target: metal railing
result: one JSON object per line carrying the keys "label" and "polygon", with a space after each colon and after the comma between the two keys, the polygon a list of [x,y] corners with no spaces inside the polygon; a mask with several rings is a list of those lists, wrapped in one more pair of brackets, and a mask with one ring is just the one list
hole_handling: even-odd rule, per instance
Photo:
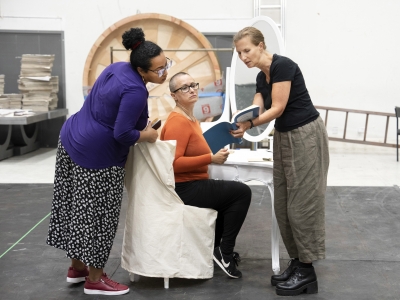
{"label": "metal railing", "polygon": [[[316,109],[326,110],[325,117],[325,128],[327,125],[328,119],[328,115],[329,111],[337,111],[346,113],[344,129],[342,138],[330,137],[329,136],[329,140],[346,142],[353,143],[366,144],[370,145],[392,147],[396,147],[396,144],[387,143],[387,138],[389,122],[389,117],[395,117],[395,113],[388,113],[369,111],[340,108],[337,108],[321,106],[315,106]],[[358,140],[350,139],[346,138],[346,133],[349,113],[365,114],[366,116],[364,131],[364,135],[363,140]],[[385,131],[384,142],[374,142],[366,140],[367,135],[368,121],[370,115],[386,117],[386,124]]]}

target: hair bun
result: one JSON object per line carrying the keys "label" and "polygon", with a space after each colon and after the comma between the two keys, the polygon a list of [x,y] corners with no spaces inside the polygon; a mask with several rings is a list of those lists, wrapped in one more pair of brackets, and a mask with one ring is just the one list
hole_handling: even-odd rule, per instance
{"label": "hair bun", "polygon": [[124,47],[128,50],[133,50],[137,48],[140,44],[141,43],[145,41],[145,35],[142,29],[138,27],[134,28],[132,28],[124,32],[122,36],[122,43]]}

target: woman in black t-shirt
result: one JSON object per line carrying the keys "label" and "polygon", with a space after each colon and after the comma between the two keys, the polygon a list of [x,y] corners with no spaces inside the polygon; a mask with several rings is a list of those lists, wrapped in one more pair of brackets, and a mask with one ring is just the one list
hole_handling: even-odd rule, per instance
{"label": "woman in black t-shirt", "polygon": [[246,27],[237,33],[234,38],[234,43],[240,59],[250,68],[256,67],[261,70],[256,79],[256,92],[252,103],[260,106],[260,117],[245,122],[237,123],[238,129],[231,132],[234,137],[242,137],[245,131],[251,128],[271,121],[275,119],[274,146],[273,152],[274,162],[273,174],[274,188],[274,207],[283,241],[291,259],[289,266],[281,275],[272,275],[271,284],[276,287],[276,294],[281,295],[297,295],[303,292],[312,293],[318,293],[317,277],[311,261],[325,259],[325,195],[329,162],[328,139],[324,124],[313,104],[307,90],[303,76],[297,64],[287,57],[269,53],[266,49],[263,34],[257,29],[253,27]]}

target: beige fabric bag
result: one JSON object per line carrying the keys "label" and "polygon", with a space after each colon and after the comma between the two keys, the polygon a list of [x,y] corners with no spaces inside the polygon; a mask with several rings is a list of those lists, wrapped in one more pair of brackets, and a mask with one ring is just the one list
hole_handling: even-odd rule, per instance
{"label": "beige fabric bag", "polygon": [[215,225],[217,214],[216,210],[195,207],[185,205],[174,190],[175,185],[173,167],[176,141],[158,141],[154,143],[140,143],[131,147],[126,166],[126,174],[125,183],[129,199],[123,240],[121,266],[126,270],[132,273],[150,277],[175,278],[213,278],[213,261],[212,257],[214,245]]}

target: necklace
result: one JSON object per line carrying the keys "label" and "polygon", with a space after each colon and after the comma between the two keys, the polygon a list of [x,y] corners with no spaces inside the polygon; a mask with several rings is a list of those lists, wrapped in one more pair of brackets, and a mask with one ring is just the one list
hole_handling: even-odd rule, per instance
{"label": "necklace", "polygon": [[181,105],[178,103],[175,104],[189,117],[192,122],[195,122],[196,120],[194,116],[190,115],[188,111]]}

